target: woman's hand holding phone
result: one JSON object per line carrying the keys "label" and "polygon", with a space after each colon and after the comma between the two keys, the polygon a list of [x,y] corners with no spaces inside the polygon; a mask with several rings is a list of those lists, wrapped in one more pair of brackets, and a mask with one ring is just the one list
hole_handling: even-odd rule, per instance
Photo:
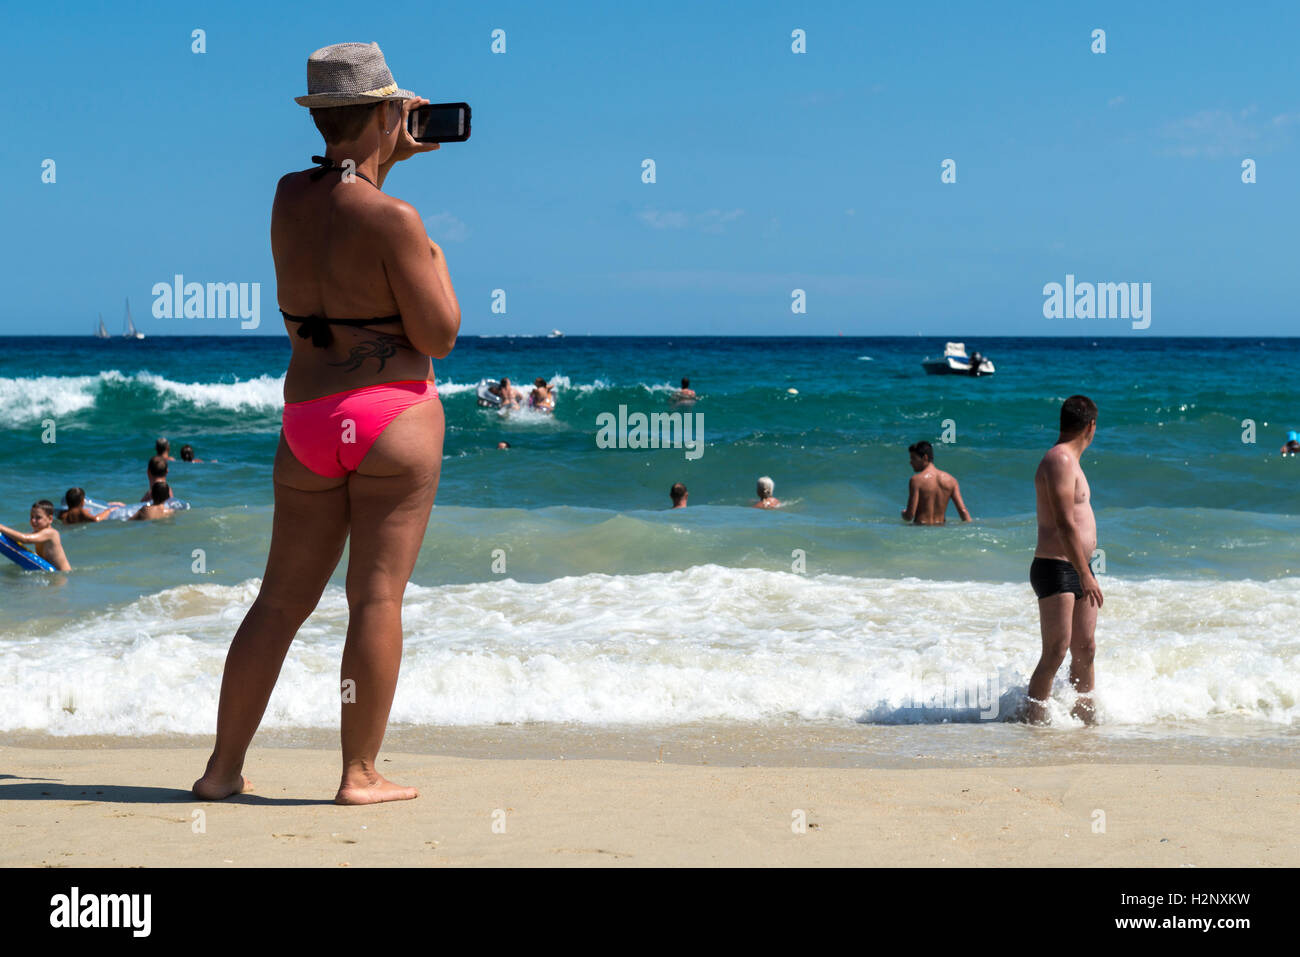
{"label": "woman's hand holding phone", "polygon": [[385,165],[390,167],[394,163],[407,159],[413,155],[439,149],[440,143],[422,143],[415,140],[410,133],[408,123],[408,117],[411,111],[430,103],[429,99],[421,98],[415,98],[402,101],[402,113],[400,123],[400,135],[391,157]]}

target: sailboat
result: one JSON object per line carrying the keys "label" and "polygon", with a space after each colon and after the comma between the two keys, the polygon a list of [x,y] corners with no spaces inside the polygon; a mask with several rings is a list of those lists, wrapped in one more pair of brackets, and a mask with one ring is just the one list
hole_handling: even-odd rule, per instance
{"label": "sailboat", "polygon": [[134,325],[131,315],[128,298],[126,301],[126,330],[123,336],[124,339],[143,340],[146,336],[138,331]]}
{"label": "sailboat", "polygon": [[102,340],[106,340],[110,338],[110,335],[106,327],[101,314],[99,314],[99,318],[98,327],[94,335],[95,338]]}

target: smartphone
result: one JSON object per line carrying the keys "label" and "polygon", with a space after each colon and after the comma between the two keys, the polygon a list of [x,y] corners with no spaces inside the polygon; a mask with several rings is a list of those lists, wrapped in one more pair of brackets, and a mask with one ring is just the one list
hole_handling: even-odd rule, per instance
{"label": "smartphone", "polygon": [[419,142],[431,143],[462,142],[469,139],[471,131],[471,108],[466,102],[458,103],[431,104],[420,107],[410,112],[407,119],[407,126],[412,138]]}

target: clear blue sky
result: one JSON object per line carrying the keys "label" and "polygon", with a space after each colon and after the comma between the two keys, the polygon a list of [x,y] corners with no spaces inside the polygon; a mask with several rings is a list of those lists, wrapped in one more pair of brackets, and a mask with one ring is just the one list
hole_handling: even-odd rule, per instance
{"label": "clear blue sky", "polygon": [[[1300,243],[1300,87],[1294,52],[1300,21],[1296,3],[1063,4],[655,3],[238,3],[8,4],[3,20],[4,146],[0,148],[0,260],[5,280],[0,334],[89,332],[99,311],[119,333],[125,295],[146,333],[238,333],[237,321],[152,319],[150,287],[181,272],[190,281],[262,282],[264,332],[280,334],[267,224],[275,181],[285,171],[306,167],[322,141],[294,96],[305,92],[305,58],[322,44],[378,40],[399,83],[435,101],[469,100],[474,110],[474,138],[402,164],[386,188],[414,204],[446,251],[468,334],[539,333],[558,326],[571,334],[1123,334],[1128,322],[1043,319],[1043,284],[1064,279],[1152,282],[1153,335],[1298,335]],[[808,315],[790,313],[792,288],[807,290]],[[491,289],[507,290],[508,315],[491,314]],[[1091,30],[1106,29],[1107,53],[1090,53]],[[1244,157],[1258,162],[1258,183],[1241,184]],[[492,29],[507,31],[507,54],[490,52]],[[790,52],[792,29],[807,31],[807,54]],[[192,29],[206,30],[207,53],[190,53]],[[939,182],[945,158],[957,161],[957,184]],[[655,159],[658,183],[641,183],[641,161]],[[57,183],[41,183],[43,159],[57,161]]]}

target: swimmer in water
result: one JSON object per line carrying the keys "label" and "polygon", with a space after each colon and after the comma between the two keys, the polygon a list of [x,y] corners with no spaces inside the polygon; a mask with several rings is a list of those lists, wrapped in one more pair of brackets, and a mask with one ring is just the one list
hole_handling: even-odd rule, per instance
{"label": "swimmer in water", "polygon": [[670,498],[672,502],[672,508],[674,509],[687,507],[688,493],[687,487],[683,483],[679,482],[673,485],[670,490]]}
{"label": "swimmer in water", "polygon": [[758,478],[756,489],[758,500],[752,504],[752,508],[771,509],[779,508],[783,505],[774,495],[774,482],[770,477],[765,476]]}
{"label": "swimmer in water", "polygon": [[920,441],[909,447],[910,462],[915,474],[909,480],[907,507],[901,513],[903,520],[920,525],[944,524],[946,520],[946,511],[949,501],[953,502],[962,521],[971,522],[971,516],[962,499],[958,482],[952,475],[936,468],[933,462],[933,447],[928,441]]}
{"label": "swimmer in water", "polygon": [[97,515],[92,515],[85,510],[85,490],[77,486],[66,491],[65,498],[68,508],[61,516],[61,521],[65,524],[94,523],[105,519],[113,507],[122,506],[126,503],[118,502],[110,502],[107,507]]}
{"label": "swimmer in water", "polygon": [[63,549],[59,532],[53,527],[54,513],[53,503],[47,500],[40,500],[32,505],[29,518],[32,534],[20,532],[0,524],[0,533],[21,544],[32,546],[36,554],[60,571],[71,571],[71,566]]}
{"label": "swimmer in water", "polygon": [[149,502],[151,498],[153,485],[160,480],[166,481],[168,473],[168,459],[161,455],[155,455],[149,461],[147,468],[147,476],[149,484],[149,490],[141,497],[140,502]]}
{"label": "swimmer in water", "polygon": [[132,516],[132,520],[152,520],[170,516],[175,511],[164,505],[172,496],[171,490],[167,482],[162,479],[153,483],[151,490],[151,502],[141,508]]}
{"label": "swimmer in water", "polygon": [[545,379],[539,377],[535,381],[529,400],[532,407],[541,411],[553,412],[555,405],[554,395]]}
{"label": "swimmer in water", "polygon": [[1281,448],[1280,452],[1284,456],[1295,455],[1300,454],[1300,434],[1293,430],[1288,432],[1287,441]]}
{"label": "swimmer in water", "polygon": [[498,408],[503,409],[519,408],[524,394],[512,384],[508,377],[503,377],[496,386],[490,386],[488,390],[491,393],[500,397],[500,402]]}
{"label": "swimmer in water", "polygon": [[698,398],[697,394],[690,386],[690,379],[684,376],[681,380],[681,387],[671,395],[671,400],[675,403],[688,403],[693,402]]}
{"label": "swimmer in water", "polygon": [[188,444],[183,444],[180,450],[180,457],[182,461],[189,463],[202,463],[206,460],[196,458],[192,445]]}

